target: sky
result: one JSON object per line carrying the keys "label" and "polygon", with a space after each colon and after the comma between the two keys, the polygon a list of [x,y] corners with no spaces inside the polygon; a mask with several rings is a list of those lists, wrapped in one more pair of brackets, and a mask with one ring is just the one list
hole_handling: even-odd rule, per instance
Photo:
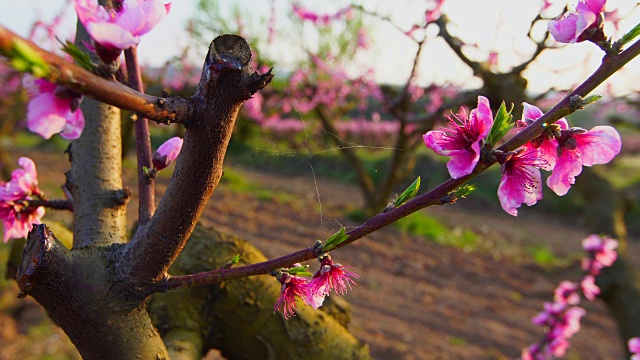
{"label": "sky", "polygon": [[[517,64],[533,50],[534,45],[526,36],[531,20],[540,12],[542,0],[447,0],[442,11],[451,19],[450,31],[475,47],[465,47],[466,54],[475,60],[484,61],[491,50],[499,53],[497,69],[504,71]],[[524,72],[529,81],[529,90],[535,94],[551,87],[566,89],[579,83],[598,67],[603,53],[593,44],[586,42],[546,51]],[[355,59],[358,69],[374,67],[377,81],[387,83],[402,83],[408,77],[416,48],[415,44],[390,25],[368,17],[367,21],[372,33],[372,47]],[[144,36],[138,51],[141,63],[153,66],[161,66],[189,41],[186,24],[195,11],[195,0],[174,0],[168,17],[150,33]],[[419,84],[454,84],[470,87],[477,86],[481,80],[472,78],[470,69],[463,64],[435,33],[437,28],[427,28],[428,40],[419,68]],[[0,24],[25,36],[36,19],[51,19],[64,5],[66,0],[0,0]],[[424,0],[399,0],[391,1],[361,0],[356,2],[377,13],[390,16],[392,20],[404,29],[408,29],[424,15]],[[232,6],[238,6],[247,15],[243,22],[253,31],[267,31],[259,20],[269,16],[269,0],[221,0],[221,11],[224,17],[230,15]],[[640,60],[636,59],[608,82],[617,95],[640,91]],[[608,23],[606,33],[617,38],[640,21],[640,6],[635,6],[638,0],[608,0],[607,10],[619,9],[621,14],[627,14],[619,33]],[[275,41],[268,51],[270,56],[276,60],[276,68],[292,69],[295,64],[283,42]],[[305,7],[327,13],[334,12],[350,2],[343,0],[326,1],[318,0],[299,1]],[[276,0],[276,20],[285,27],[281,34],[288,35],[286,25],[290,0]],[[70,10],[63,23],[62,37],[72,35],[76,15]],[[567,0],[556,0],[544,15],[551,18],[559,15],[567,4]],[[194,57],[195,62],[200,63],[207,51],[203,48],[203,54]],[[303,41],[313,42],[313,37],[305,32]],[[541,34],[547,24],[539,24],[536,33]]]}

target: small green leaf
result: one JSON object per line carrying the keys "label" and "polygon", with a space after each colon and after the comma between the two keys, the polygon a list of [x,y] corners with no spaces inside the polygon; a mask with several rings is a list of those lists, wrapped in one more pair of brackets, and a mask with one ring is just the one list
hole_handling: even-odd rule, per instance
{"label": "small green leaf", "polygon": [[346,229],[343,226],[338,232],[334,234],[326,240],[323,246],[323,251],[330,251],[337,247],[340,244],[349,238],[350,235],[347,235],[345,232]]}
{"label": "small green leaf", "polygon": [[402,205],[414,197],[418,191],[420,187],[421,182],[421,178],[419,176],[405,191],[398,196],[396,198],[393,203],[394,206],[397,207]]}
{"label": "small green leaf", "polygon": [[10,64],[17,70],[23,72],[30,72],[36,77],[44,77],[50,74],[50,70],[49,65],[44,60],[31,46],[22,40],[16,39],[12,42],[14,54]]}
{"label": "small green leaf", "polygon": [[592,95],[587,97],[582,100],[581,105],[584,106],[588,105],[597,101],[603,97],[602,95]]}
{"label": "small green leaf", "polygon": [[640,35],[640,23],[639,23],[632,29],[623,36],[620,40],[621,44],[625,44],[628,43],[633,40]]}
{"label": "small green leaf", "polygon": [[478,188],[475,184],[466,184],[459,187],[454,190],[456,197],[460,198],[464,198],[469,195]]}
{"label": "small green leaf", "polygon": [[95,68],[95,64],[94,64],[89,56],[81,50],[76,45],[69,41],[63,42],[58,39],[58,40],[62,45],[62,50],[66,53],[70,55],[76,64],[87,70],[91,71]]}
{"label": "small green leaf", "polygon": [[506,110],[506,106],[504,100],[497,112],[490,132],[486,140],[487,143],[493,146],[513,127],[512,118],[513,104],[509,111]]}
{"label": "small green leaf", "polygon": [[289,269],[284,270],[291,275],[302,276],[313,276],[313,274],[307,271],[309,266],[310,265],[305,265],[303,266],[297,267]]}
{"label": "small green leaf", "polygon": [[237,264],[240,260],[241,256],[242,255],[238,254],[234,256],[229,262],[232,266]]}

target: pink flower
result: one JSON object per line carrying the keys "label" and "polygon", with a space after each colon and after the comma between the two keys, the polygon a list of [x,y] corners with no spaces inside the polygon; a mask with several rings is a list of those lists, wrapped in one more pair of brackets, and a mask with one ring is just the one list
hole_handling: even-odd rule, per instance
{"label": "pink flower", "polygon": [[93,40],[108,49],[125,49],[137,45],[141,36],[149,32],[169,13],[171,3],[165,4],[158,0],[125,0],[120,2],[120,6],[116,6],[115,9],[106,10],[103,6],[99,6],[97,0],[75,0],[75,8],[79,19],[85,27]]}
{"label": "pink flower", "polygon": [[511,215],[517,216],[517,209],[524,203],[531,206],[537,203],[537,201],[542,199],[542,194],[541,175],[538,169],[546,162],[540,158],[540,152],[536,149],[529,145],[515,150],[512,156],[503,163],[500,168],[502,176],[498,191],[498,195],[503,209]]}
{"label": "pink flower", "polygon": [[608,237],[603,237],[593,234],[583,240],[582,244],[585,251],[590,253],[590,258],[584,260],[582,266],[583,270],[593,275],[598,275],[602,268],[612,266],[617,258],[616,248],[618,247],[618,241]]}
{"label": "pink flower", "polygon": [[547,184],[557,195],[562,196],[567,193],[571,185],[575,183],[575,177],[579,175],[582,170],[582,166],[591,166],[595,164],[604,164],[609,162],[620,152],[621,146],[621,141],[620,136],[616,130],[609,126],[597,126],[589,131],[577,128],[562,131],[562,136],[558,141],[558,159],[554,167],[551,175],[547,180]]}
{"label": "pink flower", "polygon": [[40,196],[42,192],[38,189],[37,174],[34,162],[30,159],[26,157],[20,157],[18,163],[23,169],[17,169],[13,171],[11,180],[8,183],[0,182],[0,214],[4,227],[4,240],[5,244],[10,238],[21,238],[26,237],[33,224],[39,224],[41,219],[44,215],[45,211],[43,207],[36,208],[29,206],[28,201]]}
{"label": "pink flower", "polygon": [[[550,171],[554,168],[557,160],[557,149],[558,143],[553,137],[549,138],[544,133],[533,140],[531,144],[539,150],[539,157],[543,160],[540,165],[539,168]],[[543,115],[545,114],[537,107],[524,102],[523,105],[524,108],[522,118],[521,120],[516,121],[516,129],[528,126]],[[554,123],[556,125],[562,130],[567,130],[569,127],[567,122],[563,117]]]}
{"label": "pink flower", "polygon": [[281,279],[281,293],[274,307],[274,313],[278,311],[282,311],[286,319],[292,316],[295,316],[295,311],[297,308],[296,297],[304,298],[304,296],[307,292],[308,287],[308,283],[306,279],[290,275],[287,273],[283,273]]}
{"label": "pink flower", "polygon": [[630,359],[631,360],[640,360],[640,337],[633,337],[628,340],[628,347],[629,351],[632,355]]}
{"label": "pink flower", "polygon": [[486,97],[478,96],[478,107],[472,111],[469,118],[462,112],[456,116],[448,117],[448,127],[433,131],[429,131],[423,136],[426,146],[430,148],[440,155],[451,156],[451,160],[446,164],[450,174],[453,178],[460,178],[471,173],[479,161],[481,144],[488,134],[491,128],[493,121],[493,116],[489,105],[489,101]]}
{"label": "pink flower", "polygon": [[566,280],[561,282],[554,292],[554,301],[558,303],[562,303],[572,305],[577,305],[580,301],[580,297],[577,291],[578,285],[575,283]]}
{"label": "pink flower", "polygon": [[593,38],[594,34],[603,26],[603,13],[606,0],[581,0],[578,4],[575,12],[567,12],[558,18],[550,22],[548,26],[549,31],[556,41],[564,43],[572,43],[579,42]]}
{"label": "pink flower", "polygon": [[179,154],[181,150],[183,143],[183,139],[179,137],[173,137],[168,140],[159,147],[153,155],[152,162],[155,169],[159,171],[165,168],[175,161]]}
{"label": "pink flower", "polygon": [[29,96],[30,100],[27,106],[27,126],[29,130],[42,136],[43,138],[48,139],[54,134],[59,133],[61,137],[71,140],[76,139],[81,135],[84,127],[84,116],[81,110],[78,108],[80,95],[42,79],[37,79],[26,73],[23,79],[23,85],[26,89]]}
{"label": "pink flower", "polygon": [[351,284],[355,285],[354,279],[360,279],[358,275],[352,272],[343,270],[348,267],[333,262],[327,254],[321,261],[321,268],[314,274],[313,278],[309,283],[306,296],[307,303],[316,309],[322,305],[325,296],[329,295],[332,288],[337,295],[344,295],[347,290],[347,285],[351,290]]}
{"label": "pink flower", "polygon": [[583,278],[580,284],[580,286],[584,296],[590,301],[594,300],[600,292],[600,288],[595,284],[595,279],[593,275],[588,275]]}

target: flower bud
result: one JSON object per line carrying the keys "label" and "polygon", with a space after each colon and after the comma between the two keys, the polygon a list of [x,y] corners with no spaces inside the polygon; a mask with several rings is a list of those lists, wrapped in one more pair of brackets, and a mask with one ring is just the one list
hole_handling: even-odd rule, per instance
{"label": "flower bud", "polygon": [[153,167],[158,171],[163,169],[170,165],[177,157],[180,152],[183,143],[183,139],[179,137],[173,137],[161,145],[154,154],[152,159]]}

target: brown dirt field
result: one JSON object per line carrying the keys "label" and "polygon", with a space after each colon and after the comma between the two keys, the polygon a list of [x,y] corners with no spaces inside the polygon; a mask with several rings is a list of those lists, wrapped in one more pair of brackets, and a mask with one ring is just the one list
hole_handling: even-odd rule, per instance
{"label": "brown dirt field", "polygon": [[[551,300],[554,287],[561,279],[576,279],[579,275],[579,263],[575,260],[562,267],[546,269],[522,259],[523,249],[528,246],[548,244],[557,255],[574,256],[580,252],[580,240],[587,234],[577,225],[524,209],[516,220],[490,206],[474,204],[471,200],[462,200],[458,204],[424,210],[451,226],[473,230],[482,235],[484,249],[475,251],[441,246],[420,237],[407,235],[392,227],[386,228],[332,254],[335,261],[352,267],[363,278],[345,297],[352,305],[353,316],[350,330],[361,340],[369,345],[373,356],[378,359],[516,359],[522,348],[539,339],[543,331],[530,323],[530,318],[541,310],[543,302]],[[345,211],[357,207],[360,202],[358,190],[353,186],[308,176],[282,178],[272,174],[234,167],[246,179],[261,186],[262,193],[231,191],[225,183],[214,193],[201,222],[245,238],[270,257],[280,256],[324,238],[341,226],[358,225],[344,217]],[[14,286],[0,290],[0,359],[77,358],[77,354],[59,329],[47,322],[45,313],[31,300],[13,300],[17,292]],[[582,323],[582,330],[572,339],[568,359],[623,359],[622,342],[603,302],[584,304],[587,314]],[[52,184],[62,184],[68,165],[60,154],[35,152],[31,155],[37,164],[41,183],[47,179],[44,189],[52,198],[61,194]],[[633,263],[638,264],[638,245],[634,243],[628,247]],[[161,177],[157,189],[160,194],[166,185],[166,177]],[[135,193],[135,180],[128,174],[126,182]],[[131,223],[135,215],[135,206],[130,204]],[[68,218],[53,217],[69,222]]]}

